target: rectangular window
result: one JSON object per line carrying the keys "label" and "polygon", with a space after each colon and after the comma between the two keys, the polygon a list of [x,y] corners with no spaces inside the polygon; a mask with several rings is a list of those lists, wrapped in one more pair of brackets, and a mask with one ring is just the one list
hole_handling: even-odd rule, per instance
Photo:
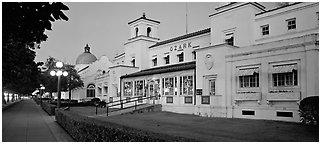
{"label": "rectangular window", "polygon": [[165,64],[169,64],[169,55],[168,55],[164,57],[165,63]]}
{"label": "rectangular window", "polygon": [[133,92],[133,89],[132,91],[133,87],[133,82],[124,82],[124,96],[132,96]]}
{"label": "rectangular window", "polygon": [[181,92],[181,95],[193,95],[193,88],[194,90],[193,85],[193,76],[182,76],[180,77],[181,81],[180,80],[181,84],[181,90],[180,88]]}
{"label": "rectangular window", "polygon": [[196,60],[196,52],[194,50],[192,53],[193,60]]}
{"label": "rectangular window", "polygon": [[173,97],[166,97],[166,103],[173,103]]}
{"label": "rectangular window", "polygon": [[276,112],[277,117],[293,117],[293,113],[291,112]]}
{"label": "rectangular window", "polygon": [[177,55],[178,59],[178,62],[183,62],[184,60],[184,53],[182,51],[181,53]]}
{"label": "rectangular window", "polygon": [[174,78],[172,77],[168,78],[163,78],[164,84],[163,91],[164,89],[164,95],[174,95]]}
{"label": "rectangular window", "polygon": [[210,104],[210,96],[201,96],[201,104]]}
{"label": "rectangular window", "polygon": [[246,69],[239,69],[238,73],[237,74],[237,75],[239,79],[239,87],[242,88],[248,88],[259,87],[259,72],[258,68],[250,68]]}
{"label": "rectangular window", "polygon": [[215,79],[210,79],[209,82],[209,94],[211,95],[215,95]]}
{"label": "rectangular window", "polygon": [[109,102],[112,103],[113,101],[113,97],[109,97]]}
{"label": "rectangular window", "polygon": [[274,87],[293,86],[297,86],[298,84],[298,73],[297,66],[296,64],[294,65],[288,65],[274,66],[272,69],[272,83]]}
{"label": "rectangular window", "polygon": [[131,62],[133,67],[135,67],[135,58],[133,58]]}
{"label": "rectangular window", "polygon": [[265,26],[261,26],[262,33],[263,37],[265,35],[269,35],[269,25],[263,25]]}
{"label": "rectangular window", "polygon": [[242,115],[255,115],[255,111],[246,110],[242,110]]}
{"label": "rectangular window", "polygon": [[234,44],[234,33],[227,33],[225,37],[225,42],[229,45],[233,46]]}
{"label": "rectangular window", "polygon": [[192,96],[186,96],[184,97],[185,101],[184,99],[185,103],[186,104],[192,104]]}
{"label": "rectangular window", "polygon": [[134,87],[135,85],[135,91],[134,95],[137,96],[142,96],[143,95],[144,85],[144,81],[142,80],[138,81],[135,81]]}
{"label": "rectangular window", "polygon": [[153,58],[152,60],[153,66],[157,66],[157,58]]}
{"label": "rectangular window", "polygon": [[287,26],[288,30],[296,29],[296,18],[294,18],[286,20],[287,22]]}

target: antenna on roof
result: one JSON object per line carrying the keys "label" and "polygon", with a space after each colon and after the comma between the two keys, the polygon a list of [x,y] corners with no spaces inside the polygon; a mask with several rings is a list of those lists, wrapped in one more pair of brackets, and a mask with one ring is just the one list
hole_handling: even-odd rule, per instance
{"label": "antenna on roof", "polygon": [[186,1],[186,35],[188,32],[188,3]]}

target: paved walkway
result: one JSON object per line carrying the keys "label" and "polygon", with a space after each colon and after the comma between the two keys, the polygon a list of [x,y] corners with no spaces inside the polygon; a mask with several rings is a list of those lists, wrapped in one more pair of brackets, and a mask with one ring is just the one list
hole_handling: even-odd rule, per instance
{"label": "paved walkway", "polygon": [[2,141],[5,142],[73,142],[74,140],[67,134],[65,130],[58,125],[54,119],[54,116],[50,116],[42,110],[40,106],[36,104],[33,100],[23,100],[12,107],[2,112]]}

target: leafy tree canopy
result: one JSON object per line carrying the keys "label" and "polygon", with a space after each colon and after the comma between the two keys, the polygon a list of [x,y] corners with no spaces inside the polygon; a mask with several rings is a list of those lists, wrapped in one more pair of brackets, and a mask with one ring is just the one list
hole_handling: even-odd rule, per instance
{"label": "leafy tree canopy", "polygon": [[[55,63],[59,60],[57,60],[53,57],[49,57],[45,63],[43,64],[41,69],[43,70],[42,74],[41,75],[41,83],[46,87],[46,91],[53,92],[57,92],[57,81],[58,81],[56,76],[52,76],[50,75],[50,71],[58,69],[55,67]],[[74,66],[69,64],[64,64],[63,68],[61,69],[68,72],[68,76],[67,77],[61,76],[61,89],[62,91],[66,91],[70,89],[72,89],[83,86],[83,82],[77,72],[74,68]]]}
{"label": "leafy tree canopy", "polygon": [[40,71],[37,67],[42,64],[33,62],[36,55],[34,51],[35,48],[40,48],[40,43],[46,40],[48,36],[44,34],[45,30],[51,30],[51,22],[58,20],[68,20],[68,17],[64,15],[63,10],[68,10],[69,8],[61,2],[54,3],[44,2],[3,2],[2,6],[2,73],[3,91],[22,94],[29,94],[37,88],[39,87],[40,80],[39,79]]}

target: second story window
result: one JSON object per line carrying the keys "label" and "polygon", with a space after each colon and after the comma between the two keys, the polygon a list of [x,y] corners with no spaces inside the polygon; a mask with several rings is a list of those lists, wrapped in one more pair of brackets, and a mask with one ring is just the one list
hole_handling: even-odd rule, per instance
{"label": "second story window", "polygon": [[147,37],[150,37],[151,29],[149,26],[147,29]]}
{"label": "second story window", "polygon": [[157,66],[157,58],[156,57],[152,59],[153,66]]}
{"label": "second story window", "polygon": [[131,62],[133,67],[135,67],[135,57],[134,59],[133,57]]}
{"label": "second story window", "polygon": [[136,38],[138,35],[138,28],[136,26],[135,31]]}
{"label": "second story window", "polygon": [[165,63],[165,64],[169,64],[169,55],[167,55],[164,57]]}
{"label": "second story window", "polygon": [[227,33],[225,36],[225,42],[229,45],[233,46],[234,44],[234,33]]}
{"label": "second story window", "polygon": [[196,60],[196,52],[194,50],[192,53],[193,60]]}
{"label": "second story window", "polygon": [[178,62],[183,62],[184,60],[184,56],[182,51],[181,53],[177,54],[178,60]]}
{"label": "second story window", "polygon": [[288,30],[296,29],[296,18],[294,18],[286,20],[287,22],[287,26]]}
{"label": "second story window", "polygon": [[262,34],[263,36],[268,35],[269,35],[269,25],[263,25],[265,26],[261,26]]}

